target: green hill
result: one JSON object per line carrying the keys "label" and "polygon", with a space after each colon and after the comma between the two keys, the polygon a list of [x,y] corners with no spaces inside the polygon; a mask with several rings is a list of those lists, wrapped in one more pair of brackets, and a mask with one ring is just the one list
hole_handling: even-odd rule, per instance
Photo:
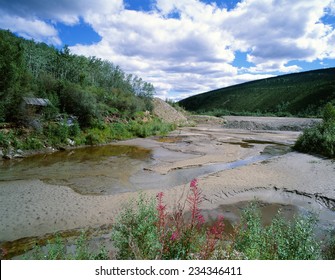
{"label": "green hill", "polygon": [[210,114],[219,116],[227,114],[274,114],[280,116],[294,115],[297,116],[320,116],[321,111],[325,104],[329,102],[335,104],[335,68],[322,69],[285,75],[264,79],[258,80],[211,91],[189,97],[179,101],[179,105],[192,112]]}

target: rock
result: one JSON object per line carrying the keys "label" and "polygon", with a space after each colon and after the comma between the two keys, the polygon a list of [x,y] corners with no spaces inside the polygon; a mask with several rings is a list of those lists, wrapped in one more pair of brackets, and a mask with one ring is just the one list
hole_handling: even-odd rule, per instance
{"label": "rock", "polygon": [[10,154],[6,154],[2,156],[2,158],[8,160],[12,159],[12,156]]}
{"label": "rock", "polygon": [[67,137],[66,141],[68,145],[73,146],[75,145],[75,141],[72,140],[68,138]]}

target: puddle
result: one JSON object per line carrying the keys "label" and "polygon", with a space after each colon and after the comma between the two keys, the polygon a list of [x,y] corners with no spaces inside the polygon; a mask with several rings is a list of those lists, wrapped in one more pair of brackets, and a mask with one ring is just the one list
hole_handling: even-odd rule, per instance
{"label": "puddle", "polygon": [[255,146],[245,142],[234,142],[222,141],[218,142],[221,144],[221,143],[223,144],[236,145],[240,146],[242,148],[251,148]]}
{"label": "puddle", "polygon": [[250,144],[258,144],[265,145],[263,144],[272,145],[287,146],[284,144],[271,141],[262,140],[248,139],[244,139],[246,140],[241,140],[244,142]]}
{"label": "puddle", "polygon": [[286,220],[291,220],[296,216],[300,216],[315,215],[317,219],[317,226],[315,232],[319,238],[323,238],[330,229],[334,229],[335,225],[335,200],[322,197],[316,194],[301,193],[294,190],[284,189],[280,189],[273,187],[275,188],[262,188],[248,189],[244,191],[236,192],[232,191],[232,192],[218,194],[216,203],[223,201],[222,204],[217,208],[205,211],[205,217],[207,217],[209,221],[214,221],[218,215],[223,215],[225,218],[228,232],[232,231],[233,225],[239,223],[241,214],[243,209],[248,206],[250,202],[255,201],[259,203],[263,225],[269,225],[280,209],[282,217]]}
{"label": "puddle", "polygon": [[164,137],[160,137],[156,139],[155,140],[162,143],[178,143],[182,141],[184,139],[181,137],[177,137],[168,136]]}

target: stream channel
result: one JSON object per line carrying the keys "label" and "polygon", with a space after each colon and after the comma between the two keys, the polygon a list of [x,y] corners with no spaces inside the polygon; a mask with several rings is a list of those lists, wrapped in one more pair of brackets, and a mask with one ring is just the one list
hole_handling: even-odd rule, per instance
{"label": "stream channel", "polygon": [[[46,154],[40,154],[16,160],[0,161],[0,181],[8,181],[38,179],[49,184],[68,186],[78,193],[85,195],[109,195],[155,188],[162,189],[189,183],[192,179],[216,172],[240,167],[259,162],[264,162],[274,157],[282,155],[290,151],[290,146],[276,143],[248,142],[241,142],[242,148],[248,148],[252,145],[264,145],[264,151],[254,156],[228,163],[216,163],[171,170],[165,174],[161,174],[151,171],[150,167],[159,162],[160,158],[165,156],[170,152],[162,149],[149,149],[137,146],[115,145],[108,145],[79,148]],[[328,228],[335,222],[335,215],[333,211],[325,207],[312,198],[304,197],[297,194],[280,191],[275,190],[256,190],[256,193],[244,194],[239,194],[227,204],[222,205],[215,209],[204,211],[205,216],[209,221],[215,219],[217,215],[223,214],[225,217],[227,230],[232,229],[232,225],[239,221],[241,212],[256,194],[261,203],[261,208],[264,224],[268,224],[280,209],[286,218],[291,219],[297,214],[307,214],[316,209],[319,215],[319,224],[324,228]],[[18,247],[16,254],[21,253],[19,248],[24,244],[36,242],[36,238],[29,237],[20,241],[15,245],[15,240],[11,245]],[[95,236],[93,243],[109,240],[109,230],[104,235],[99,228],[99,234]],[[64,236],[76,235],[78,231],[69,231]],[[51,240],[52,234],[41,238]]]}

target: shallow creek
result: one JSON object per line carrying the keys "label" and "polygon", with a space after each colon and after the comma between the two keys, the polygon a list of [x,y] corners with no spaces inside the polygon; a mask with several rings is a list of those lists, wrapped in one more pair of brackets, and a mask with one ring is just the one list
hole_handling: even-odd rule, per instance
{"label": "shallow creek", "polygon": [[[117,145],[107,145],[74,149],[47,154],[41,154],[32,156],[18,160],[6,161],[0,162],[0,181],[5,181],[38,179],[50,184],[67,186],[81,194],[99,195],[108,194],[113,194],[157,188],[166,188],[188,183],[194,178],[216,172],[231,169],[248,165],[256,162],[260,162],[285,153],[290,149],[289,146],[281,145],[268,142],[267,145],[261,154],[227,163],[215,163],[185,167],[172,170],[166,174],[160,174],[151,170],[150,167],[156,164],[163,157],[176,157],[176,152],[170,151],[166,149],[159,149],[153,150],[137,146]],[[252,147],[251,143],[256,144],[266,144],[251,141],[247,141],[240,144],[244,148],[248,148]],[[178,158],[182,158],[181,152]],[[185,153],[185,158],[189,155]]]}
{"label": "shallow creek", "polygon": [[[259,162],[263,162],[277,156],[282,155],[290,151],[290,146],[268,141],[245,140],[238,142],[221,142],[232,145],[238,145],[243,149],[249,149],[255,146],[262,147],[260,153],[228,163],[215,163],[191,166],[173,169],[165,174],[161,174],[152,171],[151,167],[160,162],[161,158],[181,159],[190,157],[191,153],[180,153],[160,147],[159,149],[151,149],[138,146],[116,145],[108,145],[93,147],[88,147],[56,152],[50,154],[36,155],[18,160],[6,161],[0,161],[0,181],[39,179],[49,184],[66,186],[83,195],[108,195],[157,188],[162,189],[189,183],[192,179],[219,171],[242,167]],[[298,214],[316,213],[319,217],[319,223],[321,230],[326,229],[335,224],[335,212],[317,199],[313,197],[307,197],[301,194],[274,189],[257,189],[231,195],[225,194],[225,203],[214,209],[205,210],[204,214],[208,221],[214,220],[219,215],[224,214],[227,232],[231,231],[234,224],[238,222],[242,209],[256,197],[260,201],[264,224],[268,224],[280,209],[286,219],[291,219]],[[37,243],[42,244],[55,237],[52,233],[46,236],[36,237],[29,237],[5,244],[7,248],[11,248],[11,257],[22,253],[23,248],[28,248]],[[98,243],[104,243],[108,247],[110,241],[109,226],[91,230],[93,247]],[[188,145],[182,138],[160,138],[156,140],[165,143],[179,143],[179,145]],[[78,235],[79,229],[62,232],[63,236],[68,237]]]}

